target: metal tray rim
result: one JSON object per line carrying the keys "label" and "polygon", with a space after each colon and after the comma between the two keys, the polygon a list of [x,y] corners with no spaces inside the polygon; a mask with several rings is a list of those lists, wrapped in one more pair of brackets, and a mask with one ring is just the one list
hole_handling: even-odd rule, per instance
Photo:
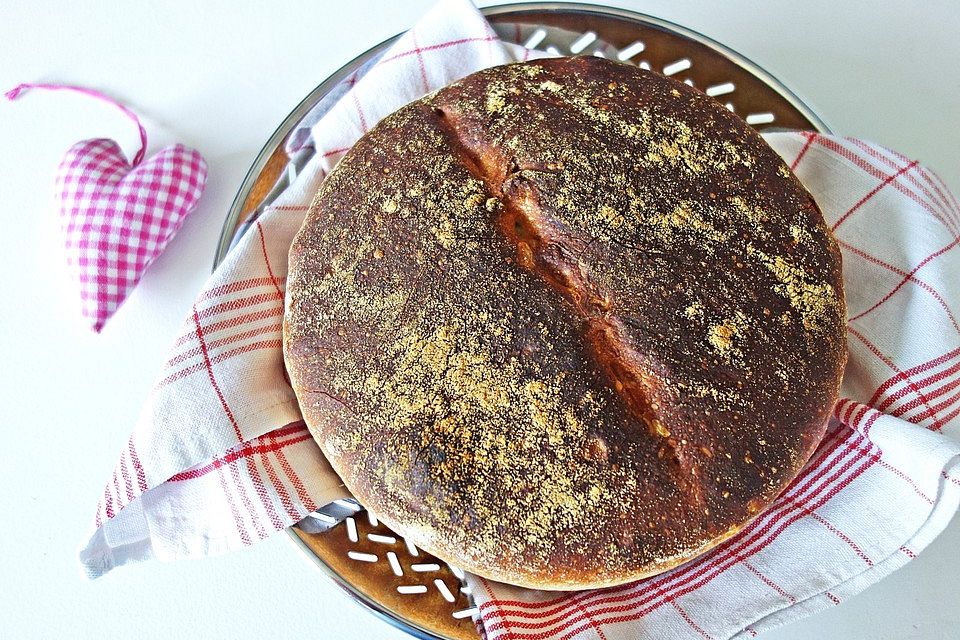
{"label": "metal tray rim", "polygon": [[[616,17],[673,32],[697,42],[715,51],[751,73],[771,88],[812,123],[820,133],[829,133],[830,129],[822,119],[789,88],[755,62],[720,43],[698,32],[666,20],[630,10],[583,3],[553,2],[520,2],[481,8],[482,13],[488,17],[510,14],[521,18],[525,13],[549,11],[600,15],[606,17]],[[246,198],[270,157],[284,141],[291,130],[309,111],[321,97],[369,59],[396,41],[403,33],[399,33],[371,47],[346,63],[325,79],[302,100],[278,126],[259,152],[245,176],[230,207],[218,241],[213,266],[214,270],[222,262],[229,250]],[[285,531],[311,564],[319,569],[346,593],[375,615],[392,626],[422,640],[447,640],[411,621],[403,619],[348,583],[309,548],[291,527]]]}

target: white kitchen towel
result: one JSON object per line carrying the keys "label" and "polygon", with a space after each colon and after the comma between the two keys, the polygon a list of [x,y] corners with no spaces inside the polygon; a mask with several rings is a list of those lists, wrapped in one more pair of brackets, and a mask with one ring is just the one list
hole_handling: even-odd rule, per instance
{"label": "white kitchen towel", "polygon": [[[898,154],[869,143],[809,133],[779,133],[766,136],[815,196],[842,246],[849,315],[850,363],[829,433],[801,475],[761,518],[716,550],[667,574],[618,588],[558,595],[517,589],[471,577],[484,631],[490,638],[722,638],[758,632],[820,608],[836,604],[908,561],[944,528],[960,502],[960,326],[960,206],[936,175]],[[321,180],[359,136],[400,105],[482,67],[518,60],[531,54],[497,39],[486,22],[466,0],[446,0],[429,13],[366,72],[351,77],[340,101],[311,130],[317,152],[290,188],[266,210],[205,285],[192,310],[98,505],[94,531],[80,553],[81,564],[92,578],[131,561],[200,556],[242,547],[296,522],[318,506],[347,494],[306,432],[283,371],[280,345],[287,249]]]}

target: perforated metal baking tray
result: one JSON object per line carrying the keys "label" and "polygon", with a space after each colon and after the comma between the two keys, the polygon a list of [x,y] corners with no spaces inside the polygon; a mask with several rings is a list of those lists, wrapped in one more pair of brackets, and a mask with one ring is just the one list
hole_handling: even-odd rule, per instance
{"label": "perforated metal baking tray", "polygon": [[[701,89],[744,118],[757,129],[802,129],[830,132],[821,119],[793,93],[763,69],[737,53],[703,35],[660,19],[624,10],[589,5],[553,2],[512,4],[482,10],[502,38],[560,54],[603,55],[664,73]],[[299,527],[290,528],[289,536],[318,568],[370,611],[418,638],[448,640],[476,640],[473,600],[461,572],[408,543],[359,506],[347,501],[339,506],[350,516],[324,533],[310,533]],[[284,120],[259,153],[239,189],[225,221],[215,254],[214,267],[220,263],[253,217],[291,182],[306,159],[302,152],[292,163],[283,146],[296,126],[341,81],[390,46],[399,34],[357,56],[317,86]]]}

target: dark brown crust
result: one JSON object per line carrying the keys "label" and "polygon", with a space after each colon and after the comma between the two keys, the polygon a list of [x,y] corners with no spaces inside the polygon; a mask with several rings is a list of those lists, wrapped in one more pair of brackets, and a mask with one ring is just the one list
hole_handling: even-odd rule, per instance
{"label": "dark brown crust", "polygon": [[701,93],[672,80],[632,67],[585,56],[490,68],[397,111],[360,140],[324,183],[291,250],[284,347],[287,365],[307,423],[344,482],[364,504],[392,527],[443,559],[493,579],[541,589],[576,589],[617,584],[669,569],[727,538],[771,501],[796,474],[816,446],[835,400],[846,356],[840,254],[813,199],[754,130]]}

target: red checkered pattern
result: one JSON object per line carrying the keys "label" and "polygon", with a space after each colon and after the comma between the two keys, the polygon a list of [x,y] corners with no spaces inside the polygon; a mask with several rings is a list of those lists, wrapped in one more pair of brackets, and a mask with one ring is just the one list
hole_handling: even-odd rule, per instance
{"label": "red checkered pattern", "polygon": [[133,168],[115,141],[107,139],[92,139],[77,143],[67,151],[58,169],[56,187],[68,266],[79,286],[81,312],[98,333],[141,278],[146,269],[163,250],[196,205],[203,191],[207,175],[206,165],[199,153],[182,145],[171,145]]}
{"label": "red checkered pattern", "polygon": [[[163,367],[153,391],[101,497],[95,516],[95,530],[80,558],[90,577],[100,575],[119,565],[151,557],[163,560],[216,553],[248,545],[297,521],[320,505],[348,495],[320,452],[300,418],[294,395],[285,379],[281,350],[283,302],[288,247],[307,207],[279,204],[277,209],[254,226],[197,297]],[[300,200],[307,200],[319,184],[318,175],[289,192]]]}
{"label": "red checkered pattern", "polygon": [[[890,151],[860,141],[787,132],[767,138],[813,192],[843,247],[845,284],[848,298],[850,362],[839,402],[820,448],[784,494],[742,532],[705,556],[661,576],[617,588],[566,594],[548,594],[518,589],[469,576],[480,611],[477,626],[487,638],[521,639],[708,638],[748,637],[809,612],[836,605],[911,559],[941,531],[960,504],[960,418],[960,333],[955,316],[960,306],[960,252],[957,248],[960,206],[936,175]],[[202,555],[242,547],[304,517],[312,508],[346,494],[299,421],[295,399],[285,381],[280,346],[287,249],[323,176],[364,131],[399,105],[481,67],[527,55],[494,39],[488,25],[466,0],[449,1],[430,13],[365,75],[348,79],[348,92],[311,131],[317,153],[297,179],[242,240],[205,286],[191,311],[97,510],[97,525],[80,558],[90,576],[100,575],[122,563]]]}

